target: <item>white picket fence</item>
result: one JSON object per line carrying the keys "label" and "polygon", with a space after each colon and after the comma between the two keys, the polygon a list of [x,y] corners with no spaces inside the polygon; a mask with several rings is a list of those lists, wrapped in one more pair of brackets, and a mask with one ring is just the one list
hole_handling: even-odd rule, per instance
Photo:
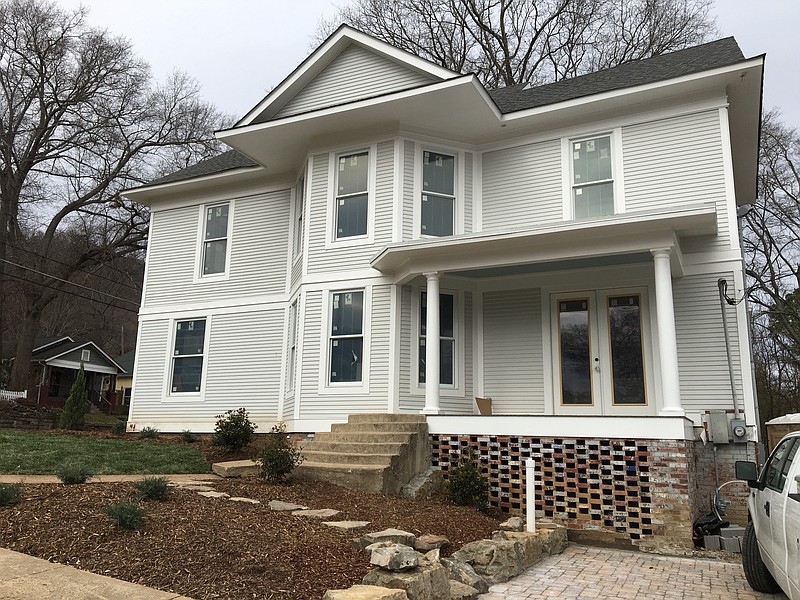
{"label": "white picket fence", "polygon": [[0,390],[0,400],[14,400],[27,398],[27,391],[16,391]]}

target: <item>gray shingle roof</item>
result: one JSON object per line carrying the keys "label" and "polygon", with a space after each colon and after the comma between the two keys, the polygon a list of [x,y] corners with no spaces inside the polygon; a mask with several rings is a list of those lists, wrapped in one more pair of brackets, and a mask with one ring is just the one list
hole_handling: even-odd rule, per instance
{"label": "gray shingle roof", "polygon": [[502,113],[506,113],[534,108],[605,92],[652,83],[716,68],[732,65],[745,59],[733,36],[667,54],[634,61],[599,71],[549,84],[527,88],[525,84],[510,86],[490,91],[490,95]]}
{"label": "gray shingle roof", "polygon": [[246,157],[235,150],[230,150],[221,154],[199,162],[184,169],[179,170],[154,180],[147,185],[155,185],[180,181],[240,168],[255,167],[259,164]]}

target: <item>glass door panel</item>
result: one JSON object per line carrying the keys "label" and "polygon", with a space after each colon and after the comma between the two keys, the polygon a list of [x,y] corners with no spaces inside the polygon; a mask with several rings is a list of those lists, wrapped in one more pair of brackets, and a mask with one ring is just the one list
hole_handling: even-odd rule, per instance
{"label": "glass door panel", "polygon": [[587,405],[593,405],[591,367],[592,358],[591,350],[589,311],[589,298],[558,301],[558,323],[561,394],[561,404],[566,406]]}
{"label": "glass door panel", "polygon": [[642,331],[641,304],[639,295],[627,295],[625,296],[609,296],[607,301],[609,330],[612,389],[613,405],[646,405]]}

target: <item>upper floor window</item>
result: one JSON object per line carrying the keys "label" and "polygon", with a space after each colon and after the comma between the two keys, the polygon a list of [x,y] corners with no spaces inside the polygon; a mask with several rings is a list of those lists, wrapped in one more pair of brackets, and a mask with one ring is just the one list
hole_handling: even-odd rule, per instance
{"label": "upper floor window", "polygon": [[354,383],[362,381],[364,338],[363,334],[364,290],[354,291],[334,292],[332,296],[331,323],[329,342],[330,349],[329,364],[330,383]]}
{"label": "upper floor window", "polygon": [[224,273],[226,269],[229,229],[229,203],[206,206],[205,215],[205,225],[203,241],[202,275],[208,275]]}
{"label": "upper floor window", "polygon": [[573,214],[576,219],[596,217],[614,214],[614,186],[611,135],[606,135],[571,142],[572,188]]}
{"label": "upper floor window", "polygon": [[175,325],[175,332],[172,365],[171,392],[175,393],[200,392],[203,366],[206,319],[193,319],[177,321]]}
{"label": "upper floor window", "polygon": [[305,201],[304,177],[298,181],[295,191],[295,220],[294,243],[294,255],[297,256],[302,252],[303,244],[303,228]]}
{"label": "upper floor window", "polygon": [[420,231],[421,235],[436,236],[449,236],[454,234],[455,192],[455,156],[431,151],[423,151],[421,216]]}
{"label": "upper floor window", "polygon": [[368,189],[369,171],[369,153],[366,151],[339,156],[336,177],[335,239],[342,239],[367,235],[369,199]]}

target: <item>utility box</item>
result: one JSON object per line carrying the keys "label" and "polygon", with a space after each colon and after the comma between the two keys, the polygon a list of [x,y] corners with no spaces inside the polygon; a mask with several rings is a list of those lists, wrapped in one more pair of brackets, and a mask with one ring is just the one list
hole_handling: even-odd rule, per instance
{"label": "utility box", "polygon": [[723,411],[716,412],[708,412],[708,427],[710,440],[716,444],[725,444],[730,443],[729,428],[727,414]]}
{"label": "utility box", "polygon": [[744,443],[748,441],[747,427],[744,419],[732,419],[730,423],[731,430],[732,436],[734,443]]}

